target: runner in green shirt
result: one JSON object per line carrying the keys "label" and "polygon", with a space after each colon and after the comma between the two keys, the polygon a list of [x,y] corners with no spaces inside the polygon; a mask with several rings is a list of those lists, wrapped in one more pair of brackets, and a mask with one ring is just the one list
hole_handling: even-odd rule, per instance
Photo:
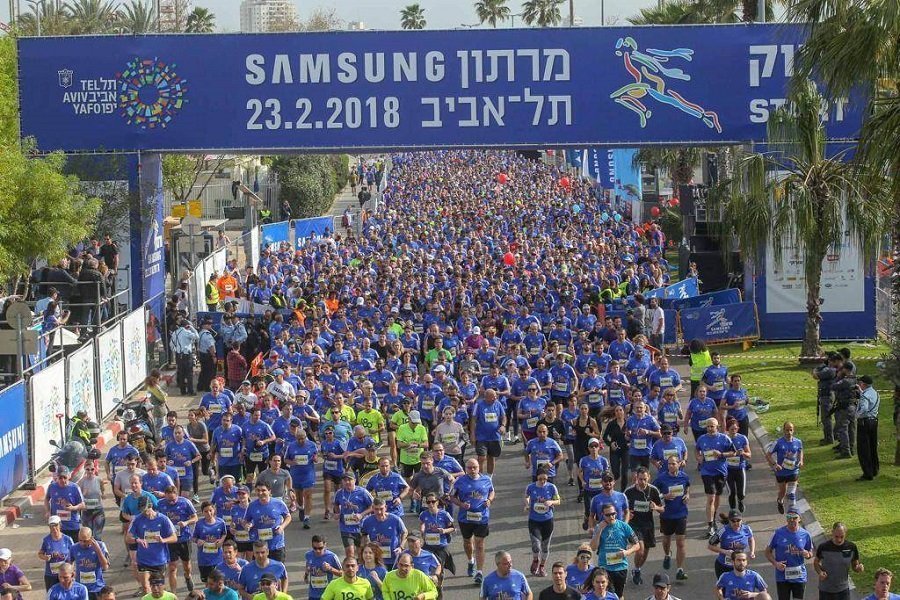
{"label": "runner in green shirt", "polygon": [[358,567],[358,563],[356,557],[348,557],[343,562],[342,567],[343,575],[339,578],[333,579],[324,590],[321,600],[374,600],[374,592],[370,582],[364,578],[357,577]]}
{"label": "runner in green shirt", "polygon": [[419,412],[414,410],[409,412],[409,422],[400,426],[397,431],[396,437],[398,446],[400,450],[400,464],[414,467],[420,464],[420,459],[422,452],[428,447],[428,431],[421,423],[421,418]]}
{"label": "runner in green shirt", "polygon": [[438,596],[438,590],[431,578],[420,570],[413,568],[412,563],[412,557],[408,554],[403,554],[398,558],[397,569],[387,573],[382,585],[382,594],[385,600],[400,600],[404,599],[421,600],[436,600]]}

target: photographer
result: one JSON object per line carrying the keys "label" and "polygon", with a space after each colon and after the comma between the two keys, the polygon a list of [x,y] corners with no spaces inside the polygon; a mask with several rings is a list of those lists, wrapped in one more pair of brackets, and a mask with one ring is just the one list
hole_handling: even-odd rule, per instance
{"label": "photographer", "polygon": [[834,443],[834,426],[832,414],[833,396],[832,388],[843,360],[842,356],[835,352],[828,352],[823,364],[815,368],[811,373],[813,378],[817,380],[817,417],[821,418],[823,437],[819,444],[823,446]]}
{"label": "photographer", "polygon": [[838,372],[838,379],[831,385],[834,393],[834,404],[832,408],[835,418],[835,436],[839,444],[837,448],[838,458],[843,459],[852,457],[855,451],[856,433],[856,415],[860,396],[860,392],[855,374],[855,365],[847,359],[843,364]]}

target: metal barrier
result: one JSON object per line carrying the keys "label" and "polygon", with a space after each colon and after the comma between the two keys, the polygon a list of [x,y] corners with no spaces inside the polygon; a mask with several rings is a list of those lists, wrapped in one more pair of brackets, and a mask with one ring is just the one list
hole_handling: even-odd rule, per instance
{"label": "metal barrier", "polygon": [[876,330],[878,334],[888,339],[891,334],[891,325],[894,317],[893,312],[894,308],[891,298],[891,276],[878,277],[875,290],[876,318]]}

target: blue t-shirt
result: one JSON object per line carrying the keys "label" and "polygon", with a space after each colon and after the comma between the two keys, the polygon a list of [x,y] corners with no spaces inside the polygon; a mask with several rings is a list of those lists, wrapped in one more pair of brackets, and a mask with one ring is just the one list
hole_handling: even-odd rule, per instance
{"label": "blue t-shirt", "polygon": [[593,568],[588,563],[588,567],[585,571],[580,569],[577,564],[569,564],[566,568],[566,585],[577,590],[580,590],[587,578]]}
{"label": "blue t-shirt", "polygon": [[445,533],[441,533],[441,530],[449,528],[453,526],[453,521],[452,516],[445,510],[439,509],[435,514],[428,510],[422,511],[419,515],[419,520],[424,526],[424,544],[431,547],[446,546],[450,543],[450,535]]}
{"label": "blue t-shirt", "polygon": [[252,523],[251,534],[251,541],[267,541],[270,550],[276,550],[285,546],[284,532],[275,533],[274,529],[281,526],[285,518],[289,513],[288,508],[282,500],[277,498],[271,498],[265,505],[259,500],[250,501],[245,518]]}
{"label": "blue t-shirt", "polygon": [[731,438],[724,434],[720,433],[714,434],[704,434],[697,439],[696,446],[696,450],[704,458],[700,464],[700,472],[702,476],[713,476],[720,475],[724,477],[727,475],[727,468],[726,457],[720,455],[721,453],[735,451]]}
{"label": "blue t-shirt", "polygon": [[706,432],[706,420],[717,415],[717,406],[716,401],[708,397],[702,401],[698,398],[691,399],[687,408],[691,413],[690,426],[693,431],[702,432]]}
{"label": "blue t-shirt", "polygon": [[76,581],[72,583],[71,587],[67,590],[62,585],[58,583],[52,586],[48,592],[47,597],[48,600],[88,600],[88,592],[87,587]]}
{"label": "blue t-shirt", "polygon": [[451,490],[451,496],[455,496],[458,500],[469,505],[469,508],[460,508],[458,518],[459,522],[464,523],[485,524],[489,523],[490,509],[485,503],[494,489],[491,479],[485,475],[481,475],[477,478],[473,478],[466,474],[456,479]]}
{"label": "blue t-shirt", "polygon": [[214,488],[211,498],[211,502],[216,506],[216,514],[222,517],[227,526],[231,524],[230,507],[237,503],[237,487],[233,485],[229,493],[221,486]]}
{"label": "blue t-shirt", "polygon": [[[746,469],[747,461],[743,454],[740,454],[734,457],[730,457],[726,459],[727,466],[729,470],[735,470]],[[737,432],[732,439],[732,443],[734,447],[739,453],[749,448],[749,441],[747,437]]]}
{"label": "blue t-shirt", "polygon": [[658,440],[653,444],[650,455],[651,459],[662,462],[660,472],[667,470],[667,461],[670,456],[676,456],[682,461],[686,460],[687,452],[687,447],[683,439],[678,437],[673,436],[669,442]]}
{"label": "blue t-shirt", "polygon": [[607,571],[620,571],[628,569],[628,558],[617,555],[624,551],[628,546],[637,542],[637,536],[629,524],[617,519],[616,521],[606,526],[601,534],[597,554],[597,566],[606,568]]}
{"label": "blue t-shirt", "polygon": [[739,598],[737,591],[756,592],[765,591],[767,587],[764,580],[757,572],[747,569],[742,576],[738,576],[734,571],[727,571],[720,576],[715,586],[721,590],[723,595],[726,600],[735,600]]}
{"label": "blue t-shirt", "polygon": [[[334,504],[337,508],[336,512],[340,515],[339,528],[342,533],[346,533],[355,534],[360,532],[360,524],[363,517],[359,517],[359,515],[370,508],[373,502],[373,496],[366,490],[356,486],[352,491],[347,491],[343,488],[337,491],[334,496]],[[356,515],[356,517],[348,519],[348,515]]]}
{"label": "blue t-shirt", "polygon": [[265,567],[260,567],[254,560],[244,565],[238,578],[238,583],[244,588],[247,593],[254,594],[259,592],[259,581],[264,574],[269,573],[273,575],[278,583],[287,578],[287,572],[283,563],[270,559]]}
{"label": "blue t-shirt", "polygon": [[584,483],[584,488],[588,493],[593,493],[602,491],[602,483],[601,478],[603,474],[610,470],[610,463],[606,458],[600,455],[595,459],[588,455],[581,458],[578,465],[581,470]]}
{"label": "blue t-shirt", "polygon": [[588,592],[583,598],[583,600],[619,600],[619,598],[613,591],[607,590],[606,594],[602,597],[598,597],[594,592]]}
{"label": "blue t-shirt", "polygon": [[337,555],[327,549],[320,555],[313,550],[306,551],[305,557],[306,571],[308,575],[309,593],[309,599],[317,599],[321,598],[324,591],[330,581],[334,578],[334,574],[324,568],[325,564],[337,569],[341,569],[341,563]]}
{"label": "blue t-shirt", "polygon": [[209,391],[201,399],[200,406],[209,412],[209,416],[206,422],[208,431],[214,431],[220,427],[222,414],[229,411],[232,404],[231,399],[225,394],[221,392],[215,396]]}
{"label": "blue t-shirt", "polygon": [[63,486],[54,481],[50,483],[47,489],[47,497],[50,507],[51,515],[58,515],[61,519],[61,529],[65,531],[72,531],[80,529],[81,525],[80,511],[72,511],[67,507],[79,505],[84,502],[80,488],[75,483],[69,483]]}
{"label": "blue t-shirt", "polygon": [[503,422],[505,414],[505,410],[500,401],[495,401],[489,404],[483,401],[477,401],[474,406],[472,417],[475,421],[475,441],[500,441],[501,437],[499,430]]}
{"label": "blue t-shirt", "polygon": [[655,441],[655,437],[647,433],[640,435],[636,431],[641,430],[659,432],[660,426],[652,416],[646,416],[639,418],[635,415],[631,415],[626,421],[626,430],[630,433],[629,456],[650,456],[651,451]]}
{"label": "blue t-shirt", "polygon": [[165,450],[167,459],[175,469],[181,481],[192,481],[194,477],[193,459],[199,455],[199,451],[193,442],[185,438],[180,444],[174,441],[166,445]]}
{"label": "blue t-shirt", "polygon": [[603,407],[605,403],[604,396],[602,392],[606,385],[606,381],[604,377],[599,375],[595,377],[585,377],[581,382],[580,386],[582,391],[586,392],[586,400],[590,408],[598,409]]}
{"label": "blue t-shirt", "polygon": [[776,562],[785,562],[787,568],[783,571],[775,569],[776,582],[806,583],[807,579],[807,570],[805,564],[806,560],[802,554],[803,550],[812,551],[813,547],[811,537],[805,529],[801,528],[794,532],[790,531],[786,525],[775,530],[768,547],[772,549]]}
{"label": "blue t-shirt", "polygon": [[132,520],[129,530],[134,539],[144,539],[147,543],[146,549],[141,544],[137,545],[136,555],[138,565],[154,566],[162,566],[168,564],[169,560],[168,545],[159,541],[163,538],[167,538],[175,534],[175,529],[170,519],[159,512],[152,520],[143,514],[138,515]]}
{"label": "blue t-shirt", "polygon": [[159,470],[154,476],[149,473],[146,473],[141,477],[142,489],[146,491],[153,492],[154,494],[159,493],[161,498],[166,488],[174,484],[174,482],[170,476],[166,473]]}
{"label": "blue t-shirt", "polygon": [[502,577],[495,571],[487,575],[482,582],[480,596],[488,600],[522,600],[528,597],[531,590],[525,576],[520,572],[512,568],[507,577]]}
{"label": "blue t-shirt", "polygon": [[286,461],[291,462],[290,471],[293,487],[297,489],[307,489],[315,484],[315,474],[316,458],[318,454],[318,449],[314,442],[307,439],[303,444],[297,441],[291,442],[287,448],[284,457]]}
{"label": "blue t-shirt", "polygon": [[734,417],[740,421],[747,419],[748,415],[746,406],[748,397],[746,390],[742,388],[736,390],[729,388],[724,393],[724,401],[728,416]]}
{"label": "blue t-shirt", "polygon": [[[76,580],[86,586],[89,592],[95,593],[98,592],[106,585],[103,576],[103,571],[100,560],[93,544],[85,548],[80,543],[76,543],[69,549],[68,560],[74,565],[76,574]],[[108,550],[103,542],[97,541],[100,547],[101,551],[108,561]]]}
{"label": "blue t-shirt", "polygon": [[357,573],[358,577],[366,579],[371,583],[374,595],[372,600],[384,600],[380,587],[376,583],[373,574],[377,575],[379,581],[383,582],[387,573],[387,569],[383,566],[377,565],[371,570],[366,568],[364,564],[359,564],[358,572]]}
{"label": "blue t-shirt", "polygon": [[407,529],[402,519],[396,515],[387,513],[384,521],[380,521],[373,515],[369,515],[362,521],[361,532],[368,536],[369,540],[381,547],[385,564],[392,566],[397,555],[396,551],[400,546],[400,541],[403,534]]}
{"label": "blue t-shirt", "polygon": [[546,407],[547,401],[541,397],[536,397],[533,399],[526,397],[519,402],[518,409],[519,413],[527,414],[525,418],[521,419],[523,431],[532,432],[536,430],[539,421]]}
{"label": "blue t-shirt", "polygon": [[[719,545],[722,549],[735,550],[746,550],[749,552],[751,538],[753,538],[753,533],[750,527],[742,523],[736,531],[729,525],[720,528],[709,541],[709,545]],[[732,567],[732,562],[730,554],[719,553],[716,560],[721,565],[730,568]]]}
{"label": "blue t-shirt", "polygon": [[124,497],[121,502],[120,509],[122,513],[133,517],[139,514],[138,504],[141,498],[147,497],[155,508],[158,503],[158,498],[149,492],[142,490],[141,495],[136,497],[132,494],[129,494]]}
{"label": "blue t-shirt", "polygon": [[616,508],[617,514],[617,519],[624,522],[625,514],[629,507],[628,498],[622,493],[614,490],[608,495],[602,492],[596,494],[591,502],[590,509],[590,513],[594,515],[598,522],[603,520],[601,512],[603,504],[611,504]]}
{"label": "blue t-shirt", "polygon": [[49,560],[45,562],[44,576],[47,577],[55,576],[61,564],[67,560],[70,550],[75,543],[68,535],[62,535],[59,540],[55,540],[48,534],[43,538],[40,550],[49,556]]}
{"label": "blue t-shirt", "polygon": [[118,444],[109,449],[105,460],[111,465],[113,474],[126,467],[127,458],[131,456],[139,457],[139,451],[128,443],[123,449]]}
{"label": "blue t-shirt", "polygon": [[269,456],[269,447],[268,443],[259,444],[262,441],[274,437],[274,433],[269,424],[260,419],[255,423],[248,422],[243,428],[244,440],[245,457],[251,461],[256,462],[262,462],[267,460]]}
{"label": "blue t-shirt", "polygon": [[402,502],[396,504],[394,501],[408,485],[401,475],[392,470],[386,477],[378,473],[371,477],[365,487],[373,497],[378,497],[385,501],[389,513],[402,517],[404,513]]}
{"label": "blue t-shirt", "polygon": [[193,528],[193,524],[182,528],[177,525],[180,522],[186,521],[196,515],[196,511],[192,503],[184,497],[176,497],[175,501],[171,502],[165,498],[159,500],[157,507],[157,511],[167,517],[173,524],[178,535],[178,542],[185,542],[191,539]]}
{"label": "blue t-shirt", "polygon": [[[330,458],[328,454],[340,455],[345,452],[346,446],[341,442],[336,439],[332,442],[326,441],[321,442],[321,452],[323,459],[323,474],[338,477],[342,476],[345,470],[345,461],[341,458]],[[337,438],[336,434],[334,437]]]}
{"label": "blue t-shirt", "polygon": [[[670,520],[686,518],[688,514],[688,508],[684,500],[684,495],[688,492],[690,485],[690,479],[683,471],[679,471],[675,476],[671,475],[668,470],[660,472],[653,484],[659,491],[664,500],[664,511],[661,513],[660,518]],[[664,497],[670,493],[676,494],[674,498],[668,499]]]}
{"label": "blue t-shirt", "polygon": [[402,553],[410,556],[413,562],[413,567],[428,575],[434,575],[440,563],[433,553],[422,548],[418,556],[413,556],[408,550]]}
{"label": "blue t-shirt", "polygon": [[223,561],[217,564],[216,568],[223,574],[226,586],[233,589],[237,588],[238,581],[243,568],[248,562],[242,558],[236,558],[236,565],[233,567],[228,565]]}
{"label": "blue t-shirt", "polygon": [[802,441],[796,438],[788,442],[784,437],[780,437],[775,443],[771,451],[775,456],[777,464],[781,465],[782,469],[776,472],[776,476],[783,477],[781,476],[795,475],[799,473],[800,465],[800,455],[803,449]]}
{"label": "blue t-shirt", "polygon": [[552,520],[554,515],[553,508],[546,505],[546,501],[551,500],[559,499],[559,494],[558,490],[554,484],[550,483],[540,486],[536,483],[531,483],[526,489],[526,495],[529,500],[529,520],[539,522],[543,522]]}
{"label": "blue t-shirt", "polygon": [[717,402],[721,400],[725,394],[726,382],[728,375],[728,369],[723,365],[716,366],[711,364],[705,370],[702,376],[702,381],[708,386],[708,396]]}
{"label": "blue t-shirt", "polygon": [[214,566],[222,561],[222,548],[217,542],[226,535],[227,530],[224,520],[217,517],[213,523],[208,523],[205,518],[197,522],[194,527],[193,540],[204,542],[198,547],[197,558],[197,562],[199,566]]}
{"label": "blue t-shirt", "polygon": [[237,466],[241,464],[240,457],[240,453],[243,447],[243,431],[236,425],[232,425],[227,431],[220,427],[213,432],[213,444],[217,452],[217,461],[219,466]]}
{"label": "blue t-shirt", "polygon": [[542,465],[546,465],[549,468],[548,477],[555,477],[556,473],[556,465],[553,461],[563,454],[561,449],[556,441],[548,438],[542,441],[538,438],[534,438],[528,442],[525,452],[531,459],[531,468],[532,476],[536,477],[538,468]]}
{"label": "blue t-shirt", "polygon": [[681,383],[680,375],[675,370],[670,368],[669,370],[665,371],[658,369],[648,376],[648,379],[651,387],[655,385],[660,387],[661,391],[665,391],[666,389],[678,387]]}

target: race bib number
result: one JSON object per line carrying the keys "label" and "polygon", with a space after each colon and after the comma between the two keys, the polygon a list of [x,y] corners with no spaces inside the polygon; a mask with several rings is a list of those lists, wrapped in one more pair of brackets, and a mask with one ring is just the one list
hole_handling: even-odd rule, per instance
{"label": "race bib number", "polygon": [[219,449],[219,453],[220,457],[225,458],[232,458],[234,455],[234,451],[233,447],[223,447]]}
{"label": "race bib number", "polygon": [[386,560],[392,560],[394,556],[393,550],[390,545],[386,545],[384,546],[380,546],[383,554]]}
{"label": "race bib number", "polygon": [[95,584],[97,580],[96,572],[92,571],[86,571],[79,573],[79,582],[85,585]]}
{"label": "race bib number", "polygon": [[539,514],[543,514],[547,513],[549,509],[544,502],[535,502],[533,505],[533,509],[535,513]]}
{"label": "race bib number", "polygon": [[664,449],[663,452],[663,456],[666,461],[671,457],[680,458],[680,454],[678,449]]}
{"label": "race bib number", "polygon": [[601,403],[602,399],[602,395],[598,393],[591,393],[593,394],[588,394],[587,399],[589,404],[597,404]]}
{"label": "race bib number", "polygon": [[360,516],[356,513],[344,514],[344,523],[348,525],[356,525],[360,523]]}
{"label": "race bib number", "polygon": [[262,462],[263,460],[263,454],[260,452],[252,452],[249,454],[249,458],[251,462]]}
{"label": "race bib number", "polygon": [[250,536],[249,531],[239,530],[234,532],[234,536],[236,541],[241,542],[250,542]]}
{"label": "race bib number", "polygon": [[484,413],[485,422],[488,423],[494,423],[498,422],[498,414],[493,412],[488,412]]}
{"label": "race bib number", "polygon": [[60,561],[56,562],[50,562],[49,565],[51,572],[57,575],[59,571],[61,566],[66,562],[64,561]]}
{"label": "race bib number", "polygon": [[313,576],[310,576],[310,587],[317,589],[324,589],[328,583],[328,579],[326,575],[317,575]]}
{"label": "race bib number", "polygon": [[624,398],[624,390],[617,388],[613,389],[610,389],[608,393],[609,397],[613,399],[620,399]]}
{"label": "race bib number", "polygon": [[393,500],[393,492],[390,490],[382,490],[377,492],[377,497],[385,501],[385,502]]}
{"label": "race bib number", "polygon": [[647,449],[648,445],[647,443],[647,439],[643,438],[637,438],[633,440],[632,445],[633,449],[639,450],[643,450]]}
{"label": "race bib number", "polygon": [[568,388],[568,383],[566,382],[555,382],[553,385],[553,389],[556,391],[562,392],[566,392]]}
{"label": "race bib number", "polygon": [[85,504],[87,509],[96,509],[101,507],[101,498],[85,498]]}
{"label": "race bib number", "polygon": [[423,400],[422,404],[422,408],[429,411],[433,410],[435,404],[432,398],[427,400]]}
{"label": "race bib number", "polygon": [[707,462],[713,461],[717,460],[717,452],[714,450],[707,450],[703,452],[704,461]]}
{"label": "race bib number", "polygon": [[146,531],[144,535],[144,539],[146,543],[150,544],[151,543],[160,543],[161,537],[160,531]]}
{"label": "race bib number", "polygon": [[202,549],[204,553],[210,554],[214,554],[218,552],[218,546],[216,543],[212,543],[206,542],[208,543],[204,543]]}
{"label": "race bib number", "polygon": [[672,377],[661,377],[659,381],[660,388],[664,390],[665,389],[671,387],[673,387],[673,382]]}
{"label": "race bib number", "polygon": [[325,460],[324,463],[324,470],[331,471],[337,471],[338,467],[338,465],[337,461],[331,460]]}
{"label": "race bib number", "polygon": [[233,517],[230,515],[223,515],[223,520],[227,526],[231,526],[233,522]]}
{"label": "race bib number", "polygon": [[544,465],[550,465],[550,461],[547,459],[538,459],[536,462],[537,469]]}
{"label": "race bib number", "polygon": [[63,510],[61,509],[56,512],[57,516],[59,516],[61,520],[66,521],[70,520],[71,516],[71,511],[67,510]]}
{"label": "race bib number", "polygon": [[466,511],[466,520],[472,522],[480,522],[482,519],[482,512]]}
{"label": "race bib number", "polygon": [[176,474],[180,477],[184,477],[186,474],[186,468],[184,467],[175,467]]}
{"label": "race bib number", "polygon": [[436,546],[440,545],[441,539],[441,535],[438,533],[425,533],[425,545]]}
{"label": "race bib number", "polygon": [[726,463],[730,466],[739,467],[741,463],[741,457],[739,456],[732,456],[734,457],[730,457],[726,458]]}
{"label": "race bib number", "polygon": [[727,554],[723,554],[723,561],[726,566],[733,566],[733,561],[731,555],[731,553]]}
{"label": "race bib number", "polygon": [[307,466],[309,463],[309,456],[304,454],[305,455],[297,455],[295,458],[295,463],[300,466]]}
{"label": "race bib number", "polygon": [[210,404],[208,409],[210,413],[214,414],[218,414],[222,413],[222,405],[220,404]]}
{"label": "race bib number", "polygon": [[675,497],[680,497],[684,495],[684,485],[674,485],[669,487],[669,494]]}
{"label": "race bib number", "polygon": [[790,580],[795,580],[803,578],[803,570],[802,566],[795,566],[793,567],[787,567],[784,572],[785,579]]}
{"label": "race bib number", "polygon": [[635,501],[634,506],[634,512],[650,512],[650,501]]}
{"label": "race bib number", "polygon": [[724,390],[724,382],[722,381],[717,381],[713,383],[711,387],[713,391],[720,391]]}
{"label": "race bib number", "polygon": [[273,537],[273,530],[270,528],[263,529],[258,529],[258,539],[261,541],[270,541]]}
{"label": "race bib number", "polygon": [[782,468],[786,470],[791,470],[795,469],[796,465],[796,463],[795,459],[791,459],[785,458],[782,464]]}
{"label": "race bib number", "polygon": [[677,414],[675,413],[667,412],[663,414],[664,420],[664,422],[669,423],[673,423],[677,422]]}
{"label": "race bib number", "polygon": [[456,444],[458,438],[458,434],[453,433],[449,434],[444,434],[440,437],[443,444],[450,445],[452,446]]}
{"label": "race bib number", "polygon": [[592,478],[588,480],[588,487],[592,489],[598,489],[602,488],[602,479],[596,478]]}
{"label": "race bib number", "polygon": [[607,565],[613,565],[620,564],[625,561],[623,556],[622,558],[620,550],[615,552],[609,552],[605,553]]}
{"label": "race bib number", "polygon": [[538,417],[533,417],[526,419],[526,428],[529,429],[535,429],[537,426],[539,419]]}
{"label": "race bib number", "polygon": [[709,421],[709,418],[705,419],[703,419],[698,422],[698,425],[702,428],[706,428]]}

